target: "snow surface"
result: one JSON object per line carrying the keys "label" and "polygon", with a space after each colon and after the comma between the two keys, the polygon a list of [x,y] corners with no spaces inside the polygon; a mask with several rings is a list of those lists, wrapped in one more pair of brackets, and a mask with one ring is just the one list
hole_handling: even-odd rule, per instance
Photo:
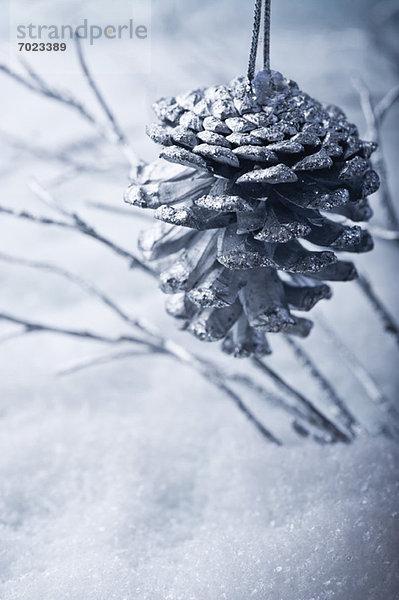
{"label": "snow surface", "polygon": [[[96,344],[52,336],[34,335],[0,346],[0,600],[242,600],[398,600],[398,445],[378,437],[364,435],[351,447],[320,447],[292,436],[286,417],[257,398],[244,396],[258,416],[287,443],[282,449],[269,446],[226,398],[195,373],[164,358],[129,359],[60,379],[55,372],[84,358],[105,354],[107,349]],[[89,60],[102,89],[138,152],[148,160],[156,156],[154,145],[145,138],[143,124],[152,121],[150,102],[160,96],[227,81],[245,68],[253,3],[236,0],[153,0],[152,65],[151,74],[102,74],[107,45],[99,43]],[[396,84],[394,72],[371,44],[366,19],[373,2],[336,0],[330,7],[316,0],[283,0],[274,6],[273,65],[299,82],[303,89],[322,100],[340,104],[352,119],[365,128],[351,76],[361,74],[378,97]],[[203,345],[175,329],[173,321],[164,315],[162,295],[146,275],[130,271],[126,264],[96,244],[71,233],[24,224],[1,217],[0,251],[56,262],[74,270],[111,292],[128,311],[152,319],[170,338],[241,374],[251,370],[246,363],[223,358],[217,347]],[[101,174],[79,173],[57,185],[49,181],[66,170],[60,163],[36,159],[25,151],[9,148],[1,135],[3,203],[44,212],[26,184],[32,175],[48,185],[59,199],[91,219],[98,228],[134,250],[137,233],[147,222],[95,211],[84,204],[90,199],[120,206],[128,171],[118,152],[97,144],[88,152],[76,152],[76,159],[106,161],[107,171]],[[59,277],[0,263],[0,309],[46,322],[116,333],[122,327],[110,313]],[[388,398],[397,402],[398,352],[354,284],[336,285],[334,300],[320,309],[352,349]],[[25,91],[2,76],[2,130],[52,150],[93,134],[72,112]],[[383,410],[371,404],[346,363],[340,360],[318,327],[304,345],[372,434],[387,420]],[[393,314],[399,317],[396,280],[397,256],[389,244],[377,240],[375,252],[359,258],[358,265],[370,276]],[[270,364],[314,399],[321,394],[281,341],[274,340]],[[393,189],[398,189],[398,108],[392,111],[384,127],[384,143]],[[52,83],[71,89],[96,111],[89,89],[79,75],[72,49],[63,57],[68,67]],[[66,19],[75,9],[75,1],[60,5]],[[383,224],[383,214],[374,199],[375,224]],[[0,336],[15,330],[2,324]]]}

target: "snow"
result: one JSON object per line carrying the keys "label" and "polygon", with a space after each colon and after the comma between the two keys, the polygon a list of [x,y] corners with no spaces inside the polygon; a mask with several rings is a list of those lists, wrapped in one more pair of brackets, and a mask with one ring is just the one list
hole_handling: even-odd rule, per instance
{"label": "snow", "polygon": [[[46,335],[34,335],[0,346],[0,600],[250,600],[395,600],[399,597],[398,564],[398,445],[381,437],[363,434],[353,446],[321,447],[293,436],[286,417],[257,397],[244,396],[261,420],[287,442],[281,449],[269,445],[223,395],[193,371],[161,357],[128,359],[66,377],[56,377],[55,372],[82,359],[107,353],[96,344]],[[104,54],[110,62],[109,45],[99,43],[89,62],[102,89],[140,155],[154,159],[157,149],[145,137],[143,124],[152,121],[150,104],[156,97],[229,80],[245,67],[252,7],[240,1],[153,0],[152,73],[134,74],[119,67],[114,76],[102,72]],[[298,81],[305,90],[323,100],[342,105],[351,118],[365,128],[351,76],[360,73],[379,97],[396,83],[391,69],[370,43],[364,13],[373,2],[336,0],[328,11],[321,2],[286,0],[274,3],[273,65]],[[163,299],[154,282],[96,244],[71,233],[24,224],[1,217],[0,251],[56,262],[87,277],[111,293],[128,310],[153,321],[167,336],[225,367],[245,374],[250,368],[245,362],[222,358],[218,347],[206,346],[175,330],[174,322],[163,313]],[[113,334],[122,330],[119,322],[102,306],[56,276],[0,263],[1,309],[51,323],[89,328]],[[354,284],[336,285],[334,300],[320,308],[326,320],[337,329],[388,398],[398,401],[397,349]],[[117,151],[98,146],[75,157],[103,161],[109,166],[108,173],[82,174],[51,188],[59,199],[94,221],[97,227],[131,249],[146,221],[98,212],[84,205],[89,199],[121,206],[128,171]],[[93,133],[69,110],[31,94],[2,76],[2,130],[54,150]],[[350,364],[340,361],[319,327],[304,345],[372,434],[388,419],[380,407],[373,405],[355,379]],[[44,212],[26,185],[32,175],[44,182],[65,171],[65,166],[8,148],[0,136],[4,203]],[[398,317],[397,283],[391,281],[398,264],[394,249],[378,239],[375,251],[357,262],[369,274],[392,313]],[[315,400],[321,394],[281,341],[273,339],[271,366]],[[100,116],[69,50],[64,57],[65,69],[51,81],[70,89]],[[384,144],[393,190],[399,185],[397,163],[398,110],[396,106],[384,126]],[[74,13],[74,3],[63,3],[63,19]],[[375,224],[383,224],[383,214],[375,200]],[[1,324],[0,336],[14,329]]]}
{"label": "snow", "polygon": [[293,448],[273,449],[238,427],[221,427],[211,412],[209,425],[195,428],[194,419],[201,416],[200,406],[189,417],[168,406],[158,414],[135,403],[123,414],[109,411],[54,407],[43,422],[42,414],[31,414],[13,420],[2,440],[1,471],[8,478],[1,505],[3,517],[1,565],[2,578],[1,597],[5,600],[59,599],[118,600],[134,598],[157,600],[272,598],[286,600],[343,599],[394,600],[399,584],[395,533],[398,519],[397,447],[386,442],[358,441],[349,453],[347,448],[326,449],[309,445]]}

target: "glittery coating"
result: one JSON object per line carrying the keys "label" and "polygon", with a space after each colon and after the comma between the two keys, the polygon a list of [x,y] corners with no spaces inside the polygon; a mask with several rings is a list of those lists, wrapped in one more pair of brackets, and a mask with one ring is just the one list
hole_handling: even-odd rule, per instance
{"label": "glittery coating", "polygon": [[324,281],[346,281],[357,277],[356,269],[351,262],[339,260],[334,251],[365,252],[372,249],[373,241],[368,231],[346,221],[366,221],[373,215],[366,198],[378,189],[379,181],[370,161],[376,145],[360,139],[356,128],[338,107],[323,105],[300,90],[296,83],[273,71],[259,73],[251,86],[245,77],[234,79],[230,84],[201,89],[173,98],[163,98],[153,106],[159,122],[148,127],[147,132],[153,141],[162,145],[161,160],[141,169],[124,196],[127,203],[154,210],[159,223],[140,237],[140,249],[159,274],[161,289],[168,295],[167,310],[186,329],[203,341],[222,341],[224,351],[239,357],[268,354],[271,350],[266,334],[283,332],[304,337],[311,332],[312,322],[299,316],[298,312],[311,310],[318,301],[331,298],[331,289]]}

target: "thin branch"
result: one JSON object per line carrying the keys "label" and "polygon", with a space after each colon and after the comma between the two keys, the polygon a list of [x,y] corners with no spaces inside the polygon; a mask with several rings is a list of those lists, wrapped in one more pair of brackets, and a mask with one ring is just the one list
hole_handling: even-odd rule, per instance
{"label": "thin branch", "polygon": [[153,215],[142,209],[135,210],[135,207],[123,208],[125,207],[114,206],[110,204],[102,202],[89,200],[84,203],[88,206],[102,211],[119,215],[129,218],[137,219],[137,218],[153,222],[154,220]]}
{"label": "thin branch", "polygon": [[224,382],[216,373],[209,373],[205,374],[204,373],[206,381],[208,379],[222,391],[234,402],[237,407],[243,414],[258,430],[266,439],[278,446],[282,446],[282,442],[273,434],[258,420],[239,396],[228,386]]}
{"label": "thin branch", "polygon": [[308,415],[299,410],[297,406],[290,405],[284,398],[284,397],[273,394],[266,389],[256,381],[249,377],[249,376],[237,373],[230,374],[226,374],[226,377],[230,380],[244,386],[272,405],[273,407],[282,409],[296,418],[302,419],[310,423]]}
{"label": "thin branch", "polygon": [[68,376],[90,368],[108,364],[127,358],[138,357],[153,353],[148,351],[140,350],[133,351],[131,350],[124,351],[100,356],[83,360],[59,371],[58,371],[57,375],[62,376]]}
{"label": "thin branch", "polygon": [[362,274],[360,274],[356,282],[360,289],[371,305],[376,315],[378,316],[384,327],[385,331],[392,335],[398,345],[399,343],[399,327],[394,318],[377,295],[370,281]]}
{"label": "thin branch", "polygon": [[68,228],[73,228],[70,223],[65,222],[61,221],[55,220],[51,218],[39,215],[36,215],[25,210],[18,210],[4,206],[0,206],[0,213],[17,218],[24,220],[28,220],[37,224],[48,225],[54,225],[59,227]]}
{"label": "thin branch", "polygon": [[[320,437],[320,431],[317,431],[317,426],[308,415],[297,408],[287,403],[283,398],[271,393],[248,376],[237,374],[230,374],[216,369],[214,365],[203,359],[189,353],[183,348],[176,345],[170,341],[164,340],[161,346],[165,353],[182,363],[192,368],[201,374],[205,379],[209,380],[209,374],[213,372],[219,382],[228,381],[242,385],[247,389],[255,393],[261,398],[276,408],[282,409],[293,416],[300,421],[302,427],[304,427],[303,422],[312,430],[316,429],[313,433],[313,438],[320,443],[323,441]],[[69,375],[83,370],[101,365],[112,363],[127,358],[141,356],[149,353],[141,350],[137,351],[135,350],[108,354],[83,360],[76,363],[67,368],[60,371],[58,375]],[[226,391],[225,387],[220,389]]]}
{"label": "thin branch", "polygon": [[[0,64],[0,71],[7,75],[11,78],[31,91],[58,102],[74,110],[98,132],[105,140],[122,148],[122,150],[132,168],[136,168],[142,163],[136,156],[119,127],[115,128],[116,121],[110,122],[111,128],[105,126],[98,122],[95,116],[78,100],[69,92],[62,91],[48,85],[29,64],[23,61],[22,62],[29,76],[29,80],[11,69],[5,64]],[[85,64],[85,70],[83,66],[80,53],[79,58],[83,73],[86,79],[91,76]],[[109,121],[112,114],[104,101],[101,105]],[[91,88],[97,89],[91,77],[89,82]]]}
{"label": "thin branch", "polygon": [[40,202],[46,207],[51,209],[60,214],[68,220],[74,222],[74,214],[70,211],[66,209],[59,203],[53,197],[35,178],[30,178],[28,185],[29,189],[33,192]]}
{"label": "thin branch", "polygon": [[375,115],[378,123],[381,124],[388,112],[399,99],[399,84],[386,93],[386,94],[378,103],[375,108]]}
{"label": "thin branch", "polygon": [[88,68],[86,61],[83,54],[81,40],[77,34],[75,38],[76,45],[79,62],[83,73],[90,87],[107,118],[112,129],[120,145],[132,168],[136,168],[143,162],[137,158],[137,157],[120,127],[115,116],[108,105],[94,80],[93,76]]}
{"label": "thin branch", "polygon": [[380,195],[382,204],[386,214],[389,225],[395,230],[399,230],[399,218],[397,214],[390,190],[389,185],[387,168],[385,158],[382,150],[381,129],[383,120],[389,110],[399,97],[399,85],[386,94],[379,104],[375,107],[372,99],[370,90],[361,78],[353,78],[353,84],[358,92],[360,99],[362,108],[368,128],[367,136],[379,146],[375,154],[374,163],[380,177]]}
{"label": "thin branch", "polygon": [[377,121],[370,90],[363,80],[359,77],[352,78],[352,83],[357,92],[358,92],[362,110],[365,118],[368,129],[366,136],[369,139],[377,143],[379,137],[377,129]]}
{"label": "thin branch", "polygon": [[84,105],[68,92],[65,92],[51,87],[41,79],[31,67],[28,67],[26,63],[23,63],[30,76],[30,80],[17,73],[4,64],[0,64],[0,72],[4,73],[31,91],[61,103],[73,109],[79,113],[81,117],[95,127],[103,137],[105,134],[104,128],[99,124],[94,116],[88,111]]}
{"label": "thin branch", "polygon": [[[132,342],[145,346],[146,352],[167,354],[180,362],[193,368],[201,374],[206,380],[210,380],[216,387],[222,391],[234,402],[237,407],[256,427],[265,437],[277,444],[281,444],[254,415],[238,395],[225,383],[223,374],[200,359],[192,355],[182,348],[158,334],[140,319],[130,317],[107,295],[102,292],[97,288],[80,277],[64,269],[52,264],[18,258],[0,253],[0,259],[10,263],[56,273],[77,285],[86,292],[94,296],[113,311],[125,322],[148,335],[153,337],[152,341],[144,340],[125,335],[114,338],[86,331],[59,328],[28,321],[6,314],[0,314],[0,320],[5,320],[22,326],[26,332],[41,332],[55,333],[112,344],[116,344],[124,342]],[[67,369],[68,374],[84,368],[113,360],[131,355],[143,354],[142,351],[130,351],[89,361]]]}
{"label": "thin branch", "polygon": [[47,160],[60,162],[75,168],[77,172],[101,172],[105,170],[105,168],[109,169],[109,164],[101,166],[97,163],[93,164],[85,163],[74,160],[68,153],[62,150],[58,151],[54,149],[49,149],[40,146],[27,143],[26,141],[19,137],[0,130],[0,137],[10,146],[18,150],[21,150],[41,160]]}
{"label": "thin branch", "polygon": [[125,342],[137,344],[153,348],[156,353],[160,351],[158,347],[149,341],[141,339],[131,335],[124,335],[113,337],[84,330],[72,329],[43,324],[18,317],[5,312],[0,312],[0,321],[3,321],[19,325],[29,332],[44,332],[64,335],[72,337],[90,340],[113,345],[123,343]]}
{"label": "thin branch", "polygon": [[[301,422],[305,421],[306,427],[315,428],[320,427],[319,423],[316,424],[314,419],[309,418],[308,414],[304,413],[296,407],[287,403],[283,398],[271,393],[248,376],[237,374],[222,373],[217,369],[217,377],[241,384],[258,395],[261,398],[268,401],[274,407],[282,409],[293,416]],[[142,352],[132,351],[115,353],[82,361],[60,372],[59,375],[68,375],[82,370],[100,365],[106,364],[123,359],[144,354]],[[189,358],[189,366],[193,367],[193,361],[200,360],[204,378],[208,379],[209,372],[206,368],[210,367],[211,371],[214,370],[214,366],[209,363],[191,355]],[[180,348],[178,358],[174,352],[173,356],[187,365],[186,355],[182,357],[181,350],[186,354],[185,350]],[[317,430],[313,432],[313,438],[320,443],[325,443],[326,439],[320,438],[320,434]],[[226,391],[225,386],[221,390]]]}
{"label": "thin branch", "polygon": [[255,393],[259,398],[266,401],[273,407],[283,410],[295,418],[295,420],[292,425],[296,433],[300,433],[302,436],[305,430],[307,435],[312,434],[313,440],[320,444],[324,444],[328,441],[320,435],[325,432],[324,428],[314,422],[313,418],[309,416],[307,412],[301,410],[296,406],[291,405],[285,400],[283,396],[278,396],[270,392],[251,378],[245,375],[239,374],[226,374],[226,378],[230,381],[232,381],[244,386]]}
{"label": "thin branch", "polygon": [[118,255],[131,261],[131,266],[140,268],[151,275],[154,271],[142,260],[131,252],[124,249],[112,241],[97,232],[91,225],[75,212],[69,211],[62,207],[55,200],[48,191],[43,188],[36,180],[31,186],[32,190],[43,203],[57,211],[73,221],[71,228],[76,229],[82,233],[100,242],[105,245]]}
{"label": "thin branch", "polygon": [[108,295],[97,287],[83,278],[68,270],[51,263],[31,260],[13,256],[0,251],[0,260],[8,263],[53,273],[58,275],[64,278],[68,281],[76,285],[86,293],[96,298],[115,313],[120,319],[129,325],[139,329],[148,336],[160,339],[159,334],[148,324],[143,320],[132,317],[119,307],[117,303]]}
{"label": "thin branch", "polygon": [[107,141],[103,137],[94,133],[89,135],[79,138],[67,141],[61,148],[63,152],[68,153],[75,153],[83,151],[90,151],[94,152],[98,151],[102,144],[102,143]]}
{"label": "thin branch", "polygon": [[74,179],[79,175],[80,171],[74,167],[70,167],[72,168],[67,168],[61,172],[54,176],[52,176],[45,180],[45,185],[47,189],[51,188],[55,188],[60,186]]}
{"label": "thin branch", "polygon": [[181,352],[172,352],[171,346],[166,345],[162,348],[152,343],[130,335],[122,335],[114,337],[104,335],[85,330],[79,330],[53,326],[20,318],[10,314],[3,312],[0,315],[0,320],[18,325],[31,332],[43,332],[64,335],[71,337],[115,345],[127,342],[140,345],[155,353],[167,354],[180,361],[191,366],[197,367],[197,370],[206,380],[214,385],[232,400],[236,406],[266,439],[277,445],[282,445],[280,441],[260,422],[237,393],[228,386],[225,382],[222,374],[215,368],[209,369],[198,361],[184,360]]}
{"label": "thin branch", "polygon": [[212,364],[205,360],[193,355],[184,348],[171,341],[165,341],[164,350],[180,362],[194,369],[202,375],[205,380],[210,382],[224,393],[234,402],[237,407],[260,432],[265,437],[270,441],[280,446],[282,444],[254,415],[246,405],[244,401],[226,384],[224,374]]}
{"label": "thin branch", "polygon": [[387,241],[399,241],[399,230],[389,229],[373,225],[369,227],[370,233],[377,238]]}
{"label": "thin branch", "polygon": [[387,415],[393,418],[388,427],[396,432],[394,434],[397,438],[399,430],[395,424],[398,423],[399,416],[396,410],[381,391],[367,370],[363,366],[355,355],[337,335],[333,329],[328,324],[322,315],[319,312],[318,319],[319,324],[325,332],[332,343],[338,351],[338,355],[343,362],[355,377],[372,402],[385,410]]}
{"label": "thin branch", "polygon": [[[199,372],[206,381],[209,381],[232,400],[236,406],[243,414],[256,428],[264,437],[274,444],[278,446],[282,445],[281,441],[272,434],[257,418],[243,401],[224,381],[223,375],[216,369],[205,369],[203,364]],[[88,368],[110,363],[119,360],[136,356],[142,356],[146,353],[133,351],[121,352],[83,361],[72,366],[60,372],[59,375],[69,375]],[[175,354],[171,354],[172,358],[177,358]]]}
{"label": "thin branch", "polygon": [[302,393],[298,391],[289,384],[263,361],[256,357],[251,359],[251,362],[259,369],[273,379],[277,386],[284,390],[288,394],[296,400],[307,412],[315,424],[320,425],[330,434],[333,440],[347,443],[351,441],[351,439],[347,434],[343,432],[329,419],[316,408],[311,401],[306,398]]}
{"label": "thin branch", "polygon": [[115,253],[123,258],[128,259],[132,267],[137,267],[149,274],[153,274],[152,269],[142,260],[130,251],[123,248],[96,231],[95,229],[76,213],[67,211],[54,201],[50,194],[36,182],[33,189],[42,202],[53,208],[72,221],[60,221],[46,217],[34,215],[24,210],[20,211],[5,207],[0,205],[0,212],[14,217],[32,221],[38,224],[58,226],[79,232],[84,235],[96,240],[106,246]]}
{"label": "thin branch", "polygon": [[358,425],[357,421],[352,413],[351,413],[343,399],[339,396],[337,392],[330,382],[320,370],[310,356],[293,338],[285,334],[284,338],[293,351],[298,360],[305,366],[327,396],[332,404],[337,410],[337,416],[345,427],[355,436],[354,427]]}
{"label": "thin branch", "polygon": [[[41,189],[40,185],[36,182],[34,189],[41,199],[45,204],[61,213],[67,218],[73,218],[74,223],[63,223],[63,226],[71,229],[80,231],[85,234],[95,238],[114,249],[114,244],[96,233],[87,223],[74,213],[71,213],[58,205],[46,190]],[[163,348],[166,353],[170,353],[182,362],[200,370],[205,376],[209,378],[209,367],[205,367],[203,363],[183,349],[168,341],[165,341]],[[213,373],[214,382],[220,389],[225,391],[237,405],[239,409],[245,412],[240,403],[234,396],[235,392],[229,393],[221,376]],[[321,425],[325,428],[325,418],[317,418],[312,414],[314,424]],[[127,258],[126,254],[131,259],[135,257],[116,246],[115,252]],[[51,223],[58,223],[47,218],[46,224]],[[62,274],[62,270],[59,269],[57,273]],[[51,268],[55,267],[51,264]]]}

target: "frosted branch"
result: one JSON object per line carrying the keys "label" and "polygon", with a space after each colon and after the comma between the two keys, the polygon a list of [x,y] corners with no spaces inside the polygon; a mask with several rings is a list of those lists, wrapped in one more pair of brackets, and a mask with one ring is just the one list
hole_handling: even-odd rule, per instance
{"label": "frosted branch", "polygon": [[358,92],[363,112],[368,128],[368,137],[373,141],[379,145],[374,160],[375,166],[381,180],[380,195],[382,204],[386,213],[388,222],[395,230],[399,230],[399,219],[396,212],[389,186],[388,176],[386,163],[382,148],[382,138],[381,129],[383,121],[390,109],[399,98],[399,86],[397,86],[387,93],[381,101],[375,106],[369,89],[363,80],[356,78],[353,81],[354,86]]}
{"label": "frosted branch", "polygon": [[351,441],[347,434],[343,432],[317,408],[315,407],[313,403],[300,392],[294,388],[283,379],[261,359],[257,358],[252,358],[251,361],[255,366],[270,377],[272,378],[276,385],[295,400],[306,412],[311,420],[312,423],[323,428],[327,432],[328,432],[333,440],[347,443]]}
{"label": "frosted branch", "polygon": [[330,402],[338,411],[337,415],[343,425],[353,436],[355,435],[354,428],[358,424],[355,418],[348,408],[346,404],[338,394],[328,379],[323,374],[307,352],[291,337],[287,335],[284,338],[293,351],[298,360],[305,366],[327,396]]}

